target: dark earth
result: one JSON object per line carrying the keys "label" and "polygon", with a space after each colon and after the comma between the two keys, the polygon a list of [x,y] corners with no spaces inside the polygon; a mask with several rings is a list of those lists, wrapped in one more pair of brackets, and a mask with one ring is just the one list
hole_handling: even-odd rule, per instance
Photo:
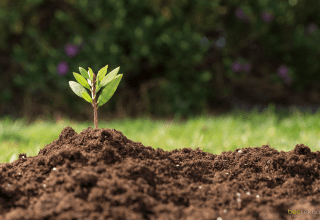
{"label": "dark earth", "polygon": [[311,152],[309,147],[299,144],[290,152],[278,151],[267,145],[260,147],[237,149],[233,152],[229,151],[216,155],[198,149],[184,148],[179,150],[167,151],[144,146],[140,143],[129,140],[121,132],[114,129],[93,129],[89,127],[78,134],[70,127],[66,127],[55,141],[41,149],[36,157],[28,157],[24,154],[19,154],[19,159],[11,163],[0,163],[0,219],[28,219],[33,220],[42,219],[63,220],[80,219],[119,220],[124,219],[141,220],[145,219],[156,220],[200,220],[204,219],[227,220],[237,219],[241,220],[266,219],[274,220],[283,219],[320,219],[320,152]]}

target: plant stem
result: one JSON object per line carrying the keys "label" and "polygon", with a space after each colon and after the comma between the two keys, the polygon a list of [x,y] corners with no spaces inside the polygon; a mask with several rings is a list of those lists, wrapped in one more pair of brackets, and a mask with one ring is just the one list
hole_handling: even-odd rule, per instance
{"label": "plant stem", "polygon": [[98,121],[97,106],[96,97],[97,99],[96,94],[96,76],[93,72],[93,83],[92,81],[93,86],[93,90],[92,90],[94,98],[92,104],[92,105],[94,109],[94,124],[96,129],[98,129]]}

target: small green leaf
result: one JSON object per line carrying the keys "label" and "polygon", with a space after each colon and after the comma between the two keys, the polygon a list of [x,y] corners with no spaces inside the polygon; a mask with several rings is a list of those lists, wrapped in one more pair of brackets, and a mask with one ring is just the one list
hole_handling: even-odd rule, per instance
{"label": "small green leaf", "polygon": [[91,90],[90,86],[89,85],[84,77],[77,73],[73,72],[73,74],[76,79],[81,85],[90,90]]}
{"label": "small green leaf", "polygon": [[119,74],[103,89],[98,99],[98,106],[96,107],[99,107],[106,103],[112,96],[116,90],[122,78],[123,74]]}
{"label": "small green leaf", "polygon": [[96,91],[99,86],[100,82],[97,76],[96,78],[96,86],[95,84],[96,89]]}
{"label": "small green leaf", "polygon": [[83,98],[82,93],[84,93],[82,92],[87,93],[86,89],[78,83],[73,81],[69,81],[69,84],[73,92],[80,97]]}
{"label": "small green leaf", "polygon": [[116,76],[119,71],[119,68],[121,67],[119,67],[115,69],[108,74],[106,74],[108,75],[104,77],[99,86],[102,87],[106,86],[106,85],[112,81]]}
{"label": "small green leaf", "polygon": [[107,72],[108,65],[104,66],[106,67],[101,68],[98,72],[98,76],[97,77],[99,80],[101,82],[105,76]]}
{"label": "small green leaf", "polygon": [[102,88],[98,85],[96,88],[96,93],[98,93],[98,91]]}
{"label": "small green leaf", "polygon": [[91,68],[89,67],[88,66],[89,71],[88,71],[91,82],[93,81],[93,72]]}
{"label": "small green leaf", "polygon": [[79,67],[79,72],[80,70],[81,75],[87,79],[89,79],[89,76],[87,71],[81,67]]}
{"label": "small green leaf", "polygon": [[102,88],[98,86],[96,88],[96,95],[100,89]]}
{"label": "small green leaf", "polygon": [[81,93],[83,98],[90,103],[92,103],[92,100],[90,96],[87,92],[83,92]]}

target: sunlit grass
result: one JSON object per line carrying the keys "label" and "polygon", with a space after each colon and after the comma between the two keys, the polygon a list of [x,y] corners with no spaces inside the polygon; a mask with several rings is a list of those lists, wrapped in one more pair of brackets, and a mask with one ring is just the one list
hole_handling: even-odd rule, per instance
{"label": "sunlit grass", "polygon": [[[198,147],[203,150],[215,154],[219,154],[223,151],[233,151],[238,148],[257,147],[268,144],[279,151],[288,151],[293,150],[296,144],[303,144],[308,146],[313,152],[320,150],[320,129],[319,124],[320,120],[319,113],[313,115],[296,112],[288,116],[283,114],[275,114],[269,109],[268,111],[261,113],[254,112],[249,114],[244,112],[239,112],[222,116],[209,117],[203,116],[183,122],[154,121],[148,118],[109,121],[106,123],[99,121],[99,128],[107,128],[119,130],[129,139],[136,142],[140,142],[145,146],[150,146],[155,149],[160,148],[167,151],[175,149],[188,148],[194,149]],[[18,158],[19,153],[26,153],[28,157],[37,155],[40,149],[44,148],[48,144],[57,139],[64,127],[70,126],[78,133],[89,127],[94,127],[93,123],[76,123],[67,119],[57,122],[47,122],[40,120],[28,126],[24,119],[13,121],[7,118],[4,118],[0,120],[0,163],[11,162]]]}

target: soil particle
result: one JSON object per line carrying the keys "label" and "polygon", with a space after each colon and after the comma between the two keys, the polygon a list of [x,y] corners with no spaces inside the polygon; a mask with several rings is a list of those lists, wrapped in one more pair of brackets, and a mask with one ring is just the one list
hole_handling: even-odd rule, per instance
{"label": "soil particle", "polygon": [[241,220],[266,219],[313,219],[320,218],[320,152],[310,152],[309,147],[299,144],[290,152],[279,152],[268,145],[260,147],[238,149],[215,155],[203,151],[198,148],[194,150],[190,148],[168,151],[143,146],[140,142],[135,142],[128,139],[119,131],[112,129],[93,129],[89,127],[78,134],[70,127],[66,127],[55,141],[41,149],[36,157],[28,157],[24,154],[19,154],[19,159],[11,163],[0,163],[0,219],[33,219],[62,219],[94,219],[171,220],[181,219],[186,220],[215,219],[222,220],[237,219]]}

